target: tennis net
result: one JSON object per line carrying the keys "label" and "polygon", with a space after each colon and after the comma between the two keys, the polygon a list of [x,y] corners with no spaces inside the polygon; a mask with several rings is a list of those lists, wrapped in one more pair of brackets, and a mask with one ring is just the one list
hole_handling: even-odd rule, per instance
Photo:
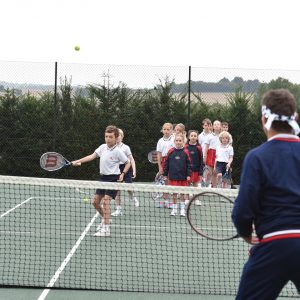
{"label": "tennis net", "polygon": [[[241,269],[248,256],[249,246],[240,239],[223,242],[209,240],[199,236],[191,230],[186,218],[179,215],[171,216],[163,195],[179,193],[192,196],[205,190],[198,188],[157,186],[153,184],[127,184],[86,181],[0,176],[0,232],[1,236],[0,253],[0,287],[37,287],[118,291],[128,291],[197,294],[235,295],[238,286]],[[115,190],[120,190],[123,216],[112,217],[110,228],[111,237],[97,237],[93,236],[101,221],[90,200],[97,188]],[[291,284],[282,291],[282,296],[297,297],[297,292]],[[238,190],[217,190],[234,200]],[[139,202],[130,201],[128,191],[132,191]],[[111,201],[111,213],[116,203]]]}

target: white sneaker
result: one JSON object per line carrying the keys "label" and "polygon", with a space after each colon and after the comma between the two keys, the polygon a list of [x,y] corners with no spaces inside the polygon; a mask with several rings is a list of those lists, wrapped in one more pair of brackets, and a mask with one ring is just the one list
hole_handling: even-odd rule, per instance
{"label": "white sneaker", "polygon": [[135,197],[133,197],[134,205],[135,207],[139,207],[139,202],[137,198]]}
{"label": "white sneaker", "polygon": [[186,213],[185,215],[185,209],[181,209],[180,212],[180,216],[181,216],[185,217]]}
{"label": "white sneaker", "polygon": [[195,200],[195,205],[199,206],[202,205],[201,201],[199,200]]}
{"label": "white sneaker", "polygon": [[123,214],[122,210],[118,209],[114,212],[112,213],[111,214],[111,215],[116,217],[117,216],[122,216]]}
{"label": "white sneaker", "polygon": [[[102,229],[104,224],[104,223],[103,219],[100,224],[96,227],[96,231],[98,231]],[[110,218],[109,223],[112,223],[112,219],[111,220]]]}
{"label": "white sneaker", "polygon": [[102,220],[101,223],[96,227],[96,231],[100,231],[102,228],[104,224],[104,223]]}
{"label": "white sneaker", "polygon": [[102,227],[102,229],[95,233],[93,236],[98,237],[105,237],[110,236],[110,230],[104,230]]}
{"label": "white sneaker", "polygon": [[177,209],[173,208],[170,214],[170,216],[176,216],[177,212]]}

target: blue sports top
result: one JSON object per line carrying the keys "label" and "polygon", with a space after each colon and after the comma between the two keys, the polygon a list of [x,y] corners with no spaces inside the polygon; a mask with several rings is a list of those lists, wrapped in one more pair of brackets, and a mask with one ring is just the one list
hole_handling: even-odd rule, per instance
{"label": "blue sports top", "polygon": [[164,176],[168,176],[169,179],[174,180],[187,180],[187,176],[191,176],[191,163],[189,153],[186,149],[182,148],[179,149],[175,148],[171,148],[168,153],[165,166],[164,172]]}
{"label": "blue sports top", "polygon": [[190,156],[191,164],[191,168],[193,172],[199,172],[200,175],[202,175],[203,171],[203,155],[201,146],[199,144],[193,145],[192,145],[188,143],[184,146],[184,149],[188,150]]}
{"label": "blue sports top", "polygon": [[249,237],[252,232],[252,224],[254,223],[257,235],[259,239],[271,233],[282,232],[294,230],[300,232],[300,140],[297,136],[289,134],[278,134],[260,146],[252,150],[247,154],[243,163],[239,193],[234,205],[232,215],[232,219],[240,236]]}

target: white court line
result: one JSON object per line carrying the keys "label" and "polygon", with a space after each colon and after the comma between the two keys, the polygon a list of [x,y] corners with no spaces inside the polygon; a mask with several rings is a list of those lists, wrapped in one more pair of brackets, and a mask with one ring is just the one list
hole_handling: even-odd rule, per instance
{"label": "white court line", "polygon": [[27,199],[17,205],[1,215],[0,218],[0,219],[6,215],[13,211],[17,208],[29,201],[35,198],[36,197],[31,197]]}
{"label": "white court line", "polygon": [[[55,283],[59,277],[61,273],[64,269],[70,260],[89,230],[92,225],[98,216],[100,214],[97,212],[91,220],[90,222],[84,230],[79,238],[69,253],[61,264],[59,268],[57,270],[54,275],[49,282],[47,286],[49,288],[53,287]],[[37,300],[44,300],[49,292],[51,290],[49,289],[45,289],[42,293]]]}

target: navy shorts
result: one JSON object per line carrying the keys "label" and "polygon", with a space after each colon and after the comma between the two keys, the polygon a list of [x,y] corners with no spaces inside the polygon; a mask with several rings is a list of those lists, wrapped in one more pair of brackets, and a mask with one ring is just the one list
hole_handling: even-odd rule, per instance
{"label": "navy shorts", "polygon": [[222,173],[223,176],[226,172],[226,168],[227,164],[226,162],[218,162],[217,160],[216,165],[216,172],[218,173]]}
{"label": "navy shorts", "polygon": [[[118,190],[99,189],[98,189],[96,190],[96,194],[102,196],[107,195],[114,199],[115,198],[118,191]],[[120,175],[101,175],[100,180],[102,182],[117,182],[119,178]]]}
{"label": "navy shorts", "polygon": [[[124,182],[127,183],[132,183],[133,171],[132,167],[130,167],[126,174],[124,176]],[[122,173],[125,167],[125,164],[120,164],[122,165],[119,165],[120,172]]]}
{"label": "navy shorts", "polygon": [[276,240],[256,245],[251,248],[249,258],[244,267],[242,274],[238,292],[235,300],[254,299],[276,299],[280,293],[281,289],[286,285],[288,281],[292,281],[300,294],[300,261],[299,257],[300,249],[300,238],[285,238],[287,239]]}

